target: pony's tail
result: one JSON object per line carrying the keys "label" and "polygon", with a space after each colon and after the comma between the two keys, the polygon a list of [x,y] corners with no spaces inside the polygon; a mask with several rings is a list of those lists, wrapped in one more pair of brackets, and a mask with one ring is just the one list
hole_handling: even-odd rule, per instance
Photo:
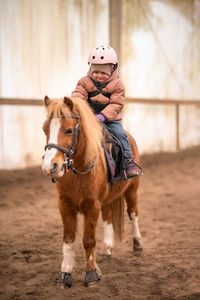
{"label": "pony's tail", "polygon": [[124,234],[124,198],[125,197],[121,196],[114,200],[112,204],[113,218],[113,225],[115,236],[115,241],[117,242],[121,242],[123,238]]}

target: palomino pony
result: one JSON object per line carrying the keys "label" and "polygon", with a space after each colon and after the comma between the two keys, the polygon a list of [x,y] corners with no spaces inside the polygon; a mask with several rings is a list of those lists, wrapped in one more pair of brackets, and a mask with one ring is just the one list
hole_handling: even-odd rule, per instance
{"label": "palomino pony", "polygon": [[[47,141],[42,167],[45,174],[56,180],[56,184],[58,204],[63,224],[63,260],[61,266],[61,271],[57,279],[64,287],[70,287],[72,283],[71,275],[74,263],[74,258],[73,245],[75,240],[77,223],[77,214],[80,213],[84,215],[84,228],[83,241],[86,257],[86,269],[85,282],[86,286],[96,282],[101,278],[95,257],[95,249],[96,241],[95,237],[98,218],[101,211],[104,224],[104,241],[106,248],[107,254],[111,255],[114,243],[113,211],[118,209],[119,217],[118,224],[123,215],[120,205],[113,205],[121,195],[126,199],[128,215],[133,225],[133,234],[134,250],[142,250],[141,236],[138,223],[137,191],[139,182],[139,178],[117,181],[111,187],[108,181],[108,174],[104,152],[102,146],[102,129],[100,124],[88,104],[84,100],[77,98],[71,98],[51,99],[45,96],[45,104],[47,112],[47,118],[43,126]],[[136,143],[132,137],[128,134],[134,156],[137,163],[139,159]]]}

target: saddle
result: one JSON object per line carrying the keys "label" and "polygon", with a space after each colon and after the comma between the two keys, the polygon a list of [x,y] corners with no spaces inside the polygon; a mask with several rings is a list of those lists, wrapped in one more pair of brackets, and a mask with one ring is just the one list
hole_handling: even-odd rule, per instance
{"label": "saddle", "polygon": [[121,143],[109,130],[105,123],[102,123],[103,131],[103,136],[104,136],[102,144],[104,151],[105,156],[108,170],[108,181],[109,181],[111,185],[115,182],[119,180],[123,180],[127,179],[125,170],[126,168],[126,157],[122,147]]}

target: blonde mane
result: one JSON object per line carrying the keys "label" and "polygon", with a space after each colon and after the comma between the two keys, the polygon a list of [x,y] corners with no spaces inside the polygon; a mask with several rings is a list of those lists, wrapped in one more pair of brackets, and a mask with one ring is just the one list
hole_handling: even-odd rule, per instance
{"label": "blonde mane", "polygon": [[78,98],[72,98],[71,101],[72,99],[74,105],[75,111],[80,117],[80,125],[84,135],[85,135],[86,141],[86,145],[85,162],[88,164],[93,163],[98,156],[100,155],[100,151],[102,147],[102,130],[98,121],[93,112],[87,103],[87,102],[82,99]]}
{"label": "blonde mane", "polygon": [[[100,154],[102,139],[102,130],[98,121],[88,104],[83,99],[79,98],[61,98],[59,99],[50,99],[47,108],[47,116],[58,117],[59,119],[63,114],[67,120],[72,114],[76,114],[80,117],[79,121],[81,132],[84,136],[86,141],[85,146],[85,155],[84,160],[87,165],[93,163]],[[72,103],[72,112],[69,106],[65,104],[64,99],[66,99]]]}

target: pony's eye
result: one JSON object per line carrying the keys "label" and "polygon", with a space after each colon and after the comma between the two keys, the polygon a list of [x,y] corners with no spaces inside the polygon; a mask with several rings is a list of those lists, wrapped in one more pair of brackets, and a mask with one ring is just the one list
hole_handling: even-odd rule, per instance
{"label": "pony's eye", "polygon": [[73,128],[70,128],[66,130],[65,133],[65,134],[70,135],[73,133]]}

